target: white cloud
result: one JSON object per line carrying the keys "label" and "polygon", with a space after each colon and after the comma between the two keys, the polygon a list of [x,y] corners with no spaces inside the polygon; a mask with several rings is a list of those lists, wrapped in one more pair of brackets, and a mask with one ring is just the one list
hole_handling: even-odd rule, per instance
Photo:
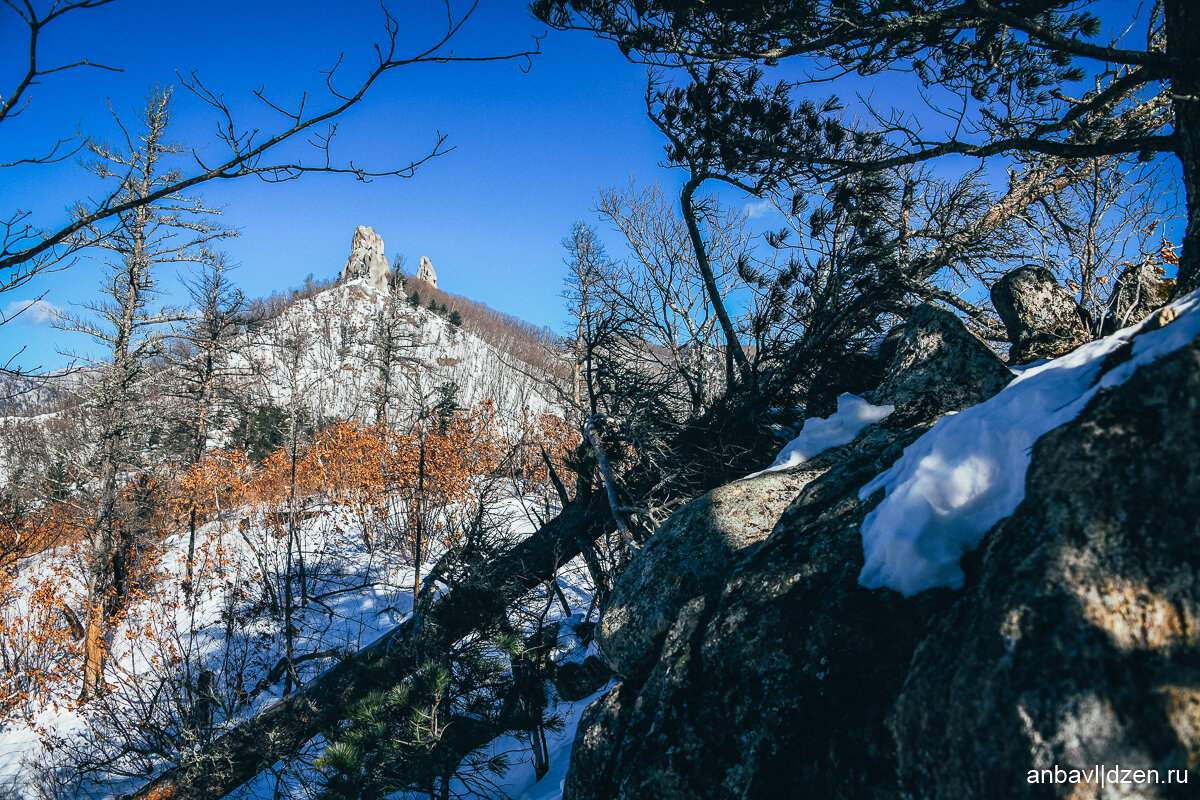
{"label": "white cloud", "polygon": [[746,206],[746,210],[747,216],[751,219],[766,217],[777,213],[777,209],[773,203],[766,199],[752,200]]}
{"label": "white cloud", "polygon": [[13,320],[14,324],[29,326],[37,326],[46,324],[52,321],[61,313],[63,309],[41,300],[18,300],[8,303],[3,312],[4,320]]}

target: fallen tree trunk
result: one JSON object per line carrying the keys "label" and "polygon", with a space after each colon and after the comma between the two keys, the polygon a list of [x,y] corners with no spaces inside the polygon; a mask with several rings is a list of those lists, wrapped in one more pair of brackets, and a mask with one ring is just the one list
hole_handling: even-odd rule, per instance
{"label": "fallen tree trunk", "polygon": [[606,503],[595,493],[581,495],[538,531],[433,602],[418,617],[410,618],[377,640],[250,719],[243,722],[128,796],[126,800],[218,800],[283,758],[294,753],[310,739],[333,728],[345,717],[347,708],[374,689],[392,686],[414,672],[436,648],[445,653],[455,642],[502,617],[520,597],[538,585],[554,578],[560,567],[597,539],[609,515]]}

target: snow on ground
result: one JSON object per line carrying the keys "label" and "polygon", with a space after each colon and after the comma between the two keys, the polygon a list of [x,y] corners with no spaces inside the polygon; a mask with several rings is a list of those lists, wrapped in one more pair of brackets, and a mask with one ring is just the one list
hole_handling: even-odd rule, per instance
{"label": "snow on ground", "polygon": [[[281,698],[284,679],[265,680],[284,654],[283,619],[267,610],[268,595],[283,573],[285,537],[261,515],[246,517],[247,509],[209,523],[198,531],[196,595],[187,603],[181,588],[187,542],[186,531],[168,537],[159,566],[160,577],[150,592],[132,607],[114,632],[105,679],[114,689],[108,697],[80,708],[71,703],[80,686],[78,675],[63,675],[55,696],[58,707],[41,709],[34,720],[41,733],[19,719],[0,727],[0,797],[37,798],[36,778],[50,774],[55,755],[44,747],[52,740],[57,754],[73,750],[99,759],[143,737],[161,731],[178,736],[181,709],[194,708],[199,673],[209,670],[215,695],[222,700],[213,717],[217,734]],[[295,653],[335,652],[298,665],[299,676],[306,682],[337,663],[339,654],[359,650],[398,624],[411,613],[412,570],[401,553],[390,552],[377,537],[374,548],[366,548],[361,521],[344,507],[316,506],[303,523],[301,540],[310,577],[310,602],[295,613]],[[586,701],[558,706],[569,731],[548,734],[553,749],[552,774],[535,785],[526,745],[510,737],[512,769],[496,782],[517,800],[529,785],[532,797],[546,797],[547,782],[564,770],[573,730]],[[124,794],[144,782],[145,774],[125,777],[100,773],[87,781],[70,785],[66,796],[106,798]],[[590,583],[581,559],[563,568],[558,582],[578,619],[591,602]],[[493,511],[518,535],[534,530],[525,501],[511,497],[496,504]],[[22,574],[39,576],[72,556],[64,552],[46,552],[27,563]],[[274,797],[276,778],[266,775],[238,792],[240,798]],[[564,660],[581,660],[591,651],[564,635]],[[139,766],[159,770],[163,762],[151,758]]]}
{"label": "snow on ground", "polygon": [[[593,694],[580,700],[569,702],[555,696],[550,698],[552,715],[558,720],[559,727],[546,729],[546,736],[549,770],[539,781],[536,776],[530,747],[524,736],[506,735],[498,738],[485,747],[480,754],[485,758],[503,754],[512,766],[502,775],[497,777],[490,796],[515,800],[560,800],[570,762],[571,748],[584,710],[594,701],[608,692],[617,682],[615,678]],[[580,613],[564,621],[564,633],[560,638],[560,646],[555,653],[555,661],[560,664],[570,662],[581,663],[589,656],[601,656],[600,652],[594,640],[585,646],[573,633],[574,625],[585,621]],[[467,787],[456,781],[451,784],[451,797],[468,796]]]}
{"label": "snow on ground", "polygon": [[746,476],[752,478],[767,472],[785,469],[796,466],[828,449],[849,443],[866,427],[888,416],[894,409],[893,405],[873,406],[860,396],[844,393],[837,398],[837,411],[826,418],[811,418],[805,421],[800,434],[785,445],[771,465],[759,472]]}
{"label": "snow on ground", "polygon": [[[277,523],[250,509],[239,509],[199,530],[197,562],[208,562],[213,572],[197,578],[196,596],[189,600],[181,589],[187,532],[168,538],[158,568],[162,577],[115,628],[106,680],[116,688],[106,699],[78,709],[72,702],[79,689],[79,675],[61,674],[53,692],[57,708],[37,709],[33,719],[0,724],[0,797],[37,797],[33,778],[49,773],[53,756],[43,745],[57,738],[56,750],[99,751],[120,742],[95,738],[100,716],[133,737],[144,735],[147,719],[174,735],[197,698],[200,675],[207,670],[222,702],[213,717],[218,732],[279,699],[284,680],[266,681],[284,654],[285,640],[279,609],[286,543]],[[359,281],[351,281],[291,305],[236,349],[231,370],[241,373],[256,401],[284,405],[297,396],[316,421],[332,417],[374,419],[374,392],[379,379],[375,328],[387,298]],[[296,654],[329,653],[298,665],[299,677],[306,682],[333,665],[341,654],[363,647],[411,614],[412,571],[400,547],[373,546],[364,535],[363,521],[344,508],[318,504],[307,507],[301,535],[309,577],[310,602],[296,611],[294,645]],[[395,377],[400,417],[412,412],[418,394],[426,405],[437,400],[439,386],[455,383],[459,405],[467,408],[486,398],[494,399],[499,425],[516,426],[527,412],[544,413],[554,409],[539,393],[537,381],[510,365],[496,347],[434,313],[400,301],[402,366]],[[142,775],[131,778],[112,777],[73,787],[67,795],[103,797],[124,793],[145,779]],[[22,565],[22,579],[44,580],[74,556],[58,550],[41,554]],[[587,609],[591,597],[581,567],[565,569],[560,585],[572,604]],[[494,513],[507,519],[514,535],[532,531],[531,510],[513,497]],[[83,586],[63,587],[75,608],[82,604]],[[21,614],[23,599],[2,609],[5,614]],[[49,423],[55,414],[21,424]],[[150,758],[140,767],[160,769]],[[439,553],[426,553],[427,564]]]}
{"label": "snow on ground", "polygon": [[[597,692],[581,700],[573,702],[560,701],[554,711],[563,726],[559,729],[546,731],[549,770],[539,781],[536,777],[528,745],[512,736],[501,737],[490,744],[484,754],[508,753],[515,763],[497,782],[497,788],[504,793],[495,795],[516,800],[561,800],[569,764],[572,746],[583,712],[591,703],[608,692],[615,682],[611,682]],[[461,788],[452,784],[452,793]]]}
{"label": "snow on ground", "polygon": [[[866,588],[888,587],[908,596],[936,587],[961,588],[965,578],[959,562],[963,554],[976,548],[989,529],[1014,511],[1024,496],[1025,477],[1034,443],[1045,433],[1075,418],[1097,392],[1122,384],[1141,366],[1183,346],[1200,335],[1200,293],[1193,293],[1160,312],[1179,316],[1156,330],[1158,316],[1079,348],[1065,356],[1025,370],[997,395],[978,405],[939,420],[926,434],[910,445],[896,463],[861,489],[858,497],[865,499],[882,489],[887,495],[867,516],[862,527],[865,564],[858,581]],[[1120,361],[1123,348],[1131,348],[1126,360]],[[1102,373],[1106,360],[1117,365]]]}
{"label": "snow on ground", "polygon": [[[200,672],[211,672],[214,690],[224,701],[214,714],[218,730],[256,712],[281,697],[282,681],[265,680],[284,653],[283,623],[266,609],[270,592],[278,592],[285,554],[278,532],[258,515],[250,526],[239,526],[240,513],[206,525],[198,531],[196,593],[189,603],[182,590],[187,537],[183,532],[167,538],[156,582],[128,611],[113,633],[105,679],[114,689],[104,699],[79,708],[71,701],[78,690],[78,675],[63,675],[55,696],[58,708],[37,714],[42,737],[17,720],[0,729],[0,789],[16,788],[15,797],[33,797],[31,777],[48,770],[49,755],[43,748],[44,743],[102,758],[106,749],[146,741],[144,719],[155,720],[164,731],[178,729],[179,709],[193,704]],[[308,562],[311,604],[295,611],[295,653],[356,650],[391,628],[410,612],[412,571],[401,558],[380,549],[371,552],[362,547],[362,532],[352,514],[341,508],[327,507],[303,523],[300,540]],[[145,780],[97,773],[96,779],[71,787],[79,796],[103,797],[131,790]],[[42,578],[54,564],[72,558],[68,552],[45,552],[26,567],[27,573]],[[336,653],[300,664],[298,674],[306,681],[336,662]],[[241,702],[234,702],[236,685],[248,693]],[[97,737],[97,730],[109,731],[111,738]],[[81,598],[82,586],[72,587]]]}

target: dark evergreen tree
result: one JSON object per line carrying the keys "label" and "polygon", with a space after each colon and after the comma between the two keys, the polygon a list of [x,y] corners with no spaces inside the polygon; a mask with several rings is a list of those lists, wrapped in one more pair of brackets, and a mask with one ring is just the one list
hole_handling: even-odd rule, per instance
{"label": "dark evergreen tree", "polygon": [[258,407],[248,414],[241,424],[240,443],[254,461],[260,461],[283,446],[286,440],[289,422],[287,409],[271,404],[266,404]]}
{"label": "dark evergreen tree", "polygon": [[449,381],[440,385],[437,390],[438,399],[433,409],[438,421],[439,428],[444,435],[448,424],[460,407],[457,401],[459,386],[455,381]]}
{"label": "dark evergreen tree", "polygon": [[[830,177],[910,165],[951,154],[985,158],[1005,154],[1024,159],[1071,161],[1124,154],[1146,157],[1165,152],[1178,156],[1188,201],[1188,219],[1176,293],[1200,286],[1200,55],[1200,6],[1190,0],[1173,0],[1095,12],[1071,0],[837,0],[770,0],[755,4],[722,0],[538,0],[531,5],[541,18],[561,28],[582,27],[612,40],[631,58],[679,70],[688,88],[651,88],[647,98],[671,141],[668,157],[704,167],[717,157],[725,174],[755,181],[769,172],[753,162],[765,154],[772,168],[791,173],[808,170]],[[793,101],[787,115],[782,90],[795,97],[796,84],[760,86],[753,64],[773,65],[785,59],[797,60],[812,86],[849,71],[868,76],[895,70],[914,74],[936,114],[951,116],[944,133],[921,125],[905,108],[866,108],[872,129],[847,124],[839,102]],[[1105,21],[1118,33],[1131,26],[1145,31],[1145,47],[1130,47],[1103,39]],[[680,149],[670,133],[689,127],[696,138]],[[775,137],[790,125],[799,136]]]}

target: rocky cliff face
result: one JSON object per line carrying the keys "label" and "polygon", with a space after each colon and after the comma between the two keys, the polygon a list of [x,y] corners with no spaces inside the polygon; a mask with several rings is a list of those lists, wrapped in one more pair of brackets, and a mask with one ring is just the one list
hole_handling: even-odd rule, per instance
{"label": "rocky cliff face", "polygon": [[[1168,769],[1200,769],[1200,403],[1200,341],[1141,368],[1126,384],[1096,395],[1076,419],[1037,441],[1023,502],[964,563],[968,578],[963,591],[936,589],[911,596],[860,587],[863,519],[882,493],[860,501],[857,490],[893,462],[940,414],[979,402],[1008,381],[1007,370],[950,315],[930,308],[915,315],[884,349],[889,365],[871,402],[896,404],[898,410],[851,442],[794,468],[725,486],[680,509],[648,543],[616,585],[597,638],[623,682],[588,709],[575,741],[565,795],[570,800],[610,798],[907,798],[1190,797],[1196,786],[1165,784]],[[1099,784],[1053,785],[1028,781],[1031,769],[1092,769],[1095,764],[1160,770],[1162,784],[1100,788]]]}

